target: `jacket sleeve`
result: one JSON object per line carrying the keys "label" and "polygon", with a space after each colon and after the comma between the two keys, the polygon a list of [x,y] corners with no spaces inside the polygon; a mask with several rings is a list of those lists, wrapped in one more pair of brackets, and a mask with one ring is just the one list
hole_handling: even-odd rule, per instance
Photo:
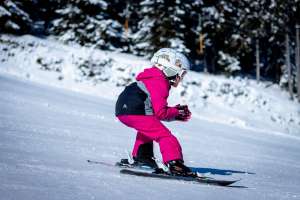
{"label": "jacket sleeve", "polygon": [[177,108],[168,106],[167,99],[169,95],[169,85],[163,82],[165,81],[161,80],[155,80],[155,83],[148,85],[148,89],[151,97],[151,101],[154,113],[157,118],[161,120],[171,120],[175,118],[179,113]]}

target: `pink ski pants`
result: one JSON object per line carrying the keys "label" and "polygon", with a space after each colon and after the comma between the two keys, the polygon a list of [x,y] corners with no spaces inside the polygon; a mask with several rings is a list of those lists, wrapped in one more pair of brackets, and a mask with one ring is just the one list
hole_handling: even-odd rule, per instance
{"label": "pink ski pants", "polygon": [[140,145],[149,142],[154,141],[158,143],[160,147],[160,151],[162,155],[163,161],[165,164],[169,161],[179,159],[183,160],[182,151],[181,147],[176,137],[172,135],[172,134],[155,116],[133,115],[122,115],[117,117],[122,123],[129,127],[133,128],[137,130],[137,134],[135,143],[132,154],[135,158],[136,157]]}

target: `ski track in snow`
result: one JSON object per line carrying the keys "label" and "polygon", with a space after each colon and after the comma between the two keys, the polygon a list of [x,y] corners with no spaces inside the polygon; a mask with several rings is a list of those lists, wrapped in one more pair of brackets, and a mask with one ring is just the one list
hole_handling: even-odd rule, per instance
{"label": "ski track in snow", "polygon": [[[182,143],[185,159],[187,164],[196,168],[201,173],[215,177],[226,179],[243,178],[235,186],[244,186],[248,188],[227,188],[186,183],[178,181],[150,179],[119,174],[117,168],[105,166],[87,164],[86,159],[102,160],[109,163],[113,163],[126,155],[125,150],[130,150],[135,138],[135,134],[116,120],[114,116],[114,102],[109,100],[37,84],[11,76],[1,74],[0,80],[0,199],[6,200],[21,199],[42,199],[46,200],[65,199],[167,199],[300,199],[300,140],[295,137],[289,137],[266,130],[257,131],[210,121],[200,117],[195,117],[188,123],[166,123]],[[155,154],[159,152],[156,145]]]}

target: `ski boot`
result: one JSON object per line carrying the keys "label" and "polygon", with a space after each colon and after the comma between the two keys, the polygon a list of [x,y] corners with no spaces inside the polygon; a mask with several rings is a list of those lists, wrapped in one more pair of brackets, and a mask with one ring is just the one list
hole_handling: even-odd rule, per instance
{"label": "ski boot", "polygon": [[128,168],[137,168],[150,169],[154,169],[158,168],[158,167],[154,159],[150,158],[138,158],[134,157],[133,160],[133,162],[128,159],[121,159],[121,161],[116,164],[118,166]]}
{"label": "ski boot", "polygon": [[138,166],[142,166],[154,169],[158,167],[154,159],[153,146],[153,142],[149,142],[141,145],[139,147],[136,157],[133,157],[134,163],[134,164]]}
{"label": "ski boot", "polygon": [[192,172],[190,168],[184,165],[184,161],[182,160],[172,160],[167,163],[167,166],[169,169],[170,174],[176,176],[193,177],[197,177],[197,174],[193,172]]}
{"label": "ski boot", "polygon": [[136,156],[132,158],[134,159],[131,161],[128,159],[121,159],[121,161],[119,163],[120,166],[129,167],[135,168],[135,167],[139,168],[154,169],[158,168],[158,167],[154,159],[152,158],[154,157],[153,150],[153,142],[148,142],[150,143],[147,143],[140,145]]}

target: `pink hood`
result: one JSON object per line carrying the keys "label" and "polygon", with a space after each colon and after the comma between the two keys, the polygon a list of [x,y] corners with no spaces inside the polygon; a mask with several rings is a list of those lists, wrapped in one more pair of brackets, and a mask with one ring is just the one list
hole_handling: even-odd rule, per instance
{"label": "pink hood", "polygon": [[171,87],[169,82],[166,77],[161,70],[156,67],[153,66],[153,67],[146,69],[137,76],[136,80],[138,81],[142,81],[145,85],[147,89],[150,94],[150,97],[153,109],[155,116],[161,120],[171,120],[173,119],[179,114],[177,109],[174,107],[169,107],[167,103],[167,99],[169,95],[169,91]]}

